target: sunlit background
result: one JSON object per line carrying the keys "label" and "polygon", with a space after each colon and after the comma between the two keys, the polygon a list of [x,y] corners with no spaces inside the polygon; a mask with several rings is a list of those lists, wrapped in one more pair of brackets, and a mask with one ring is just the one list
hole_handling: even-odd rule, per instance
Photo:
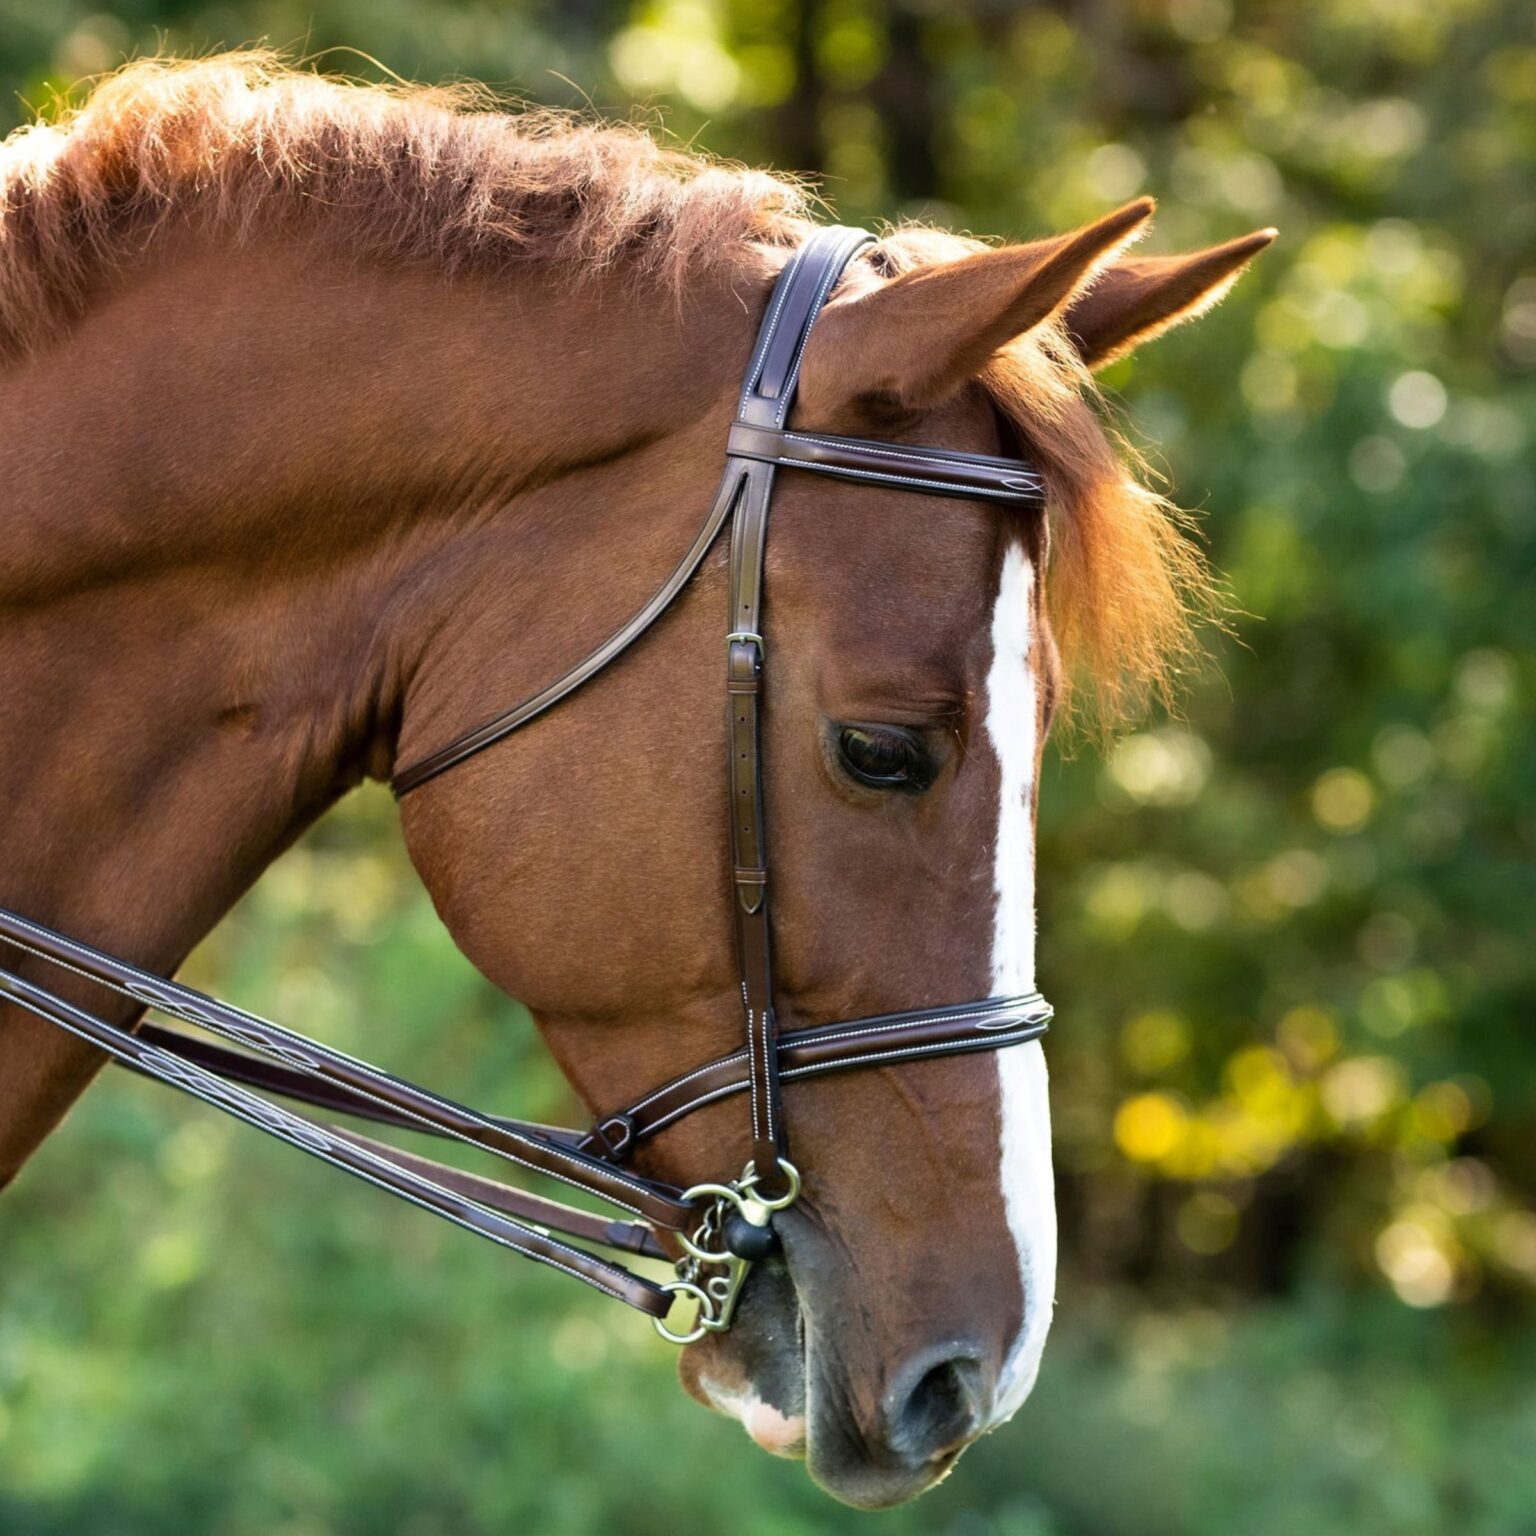
{"label": "sunlit background", "polygon": [[[1536,356],[1536,11],[1524,0],[1132,0],[1020,5],[997,0],[577,0],[473,5],[434,0],[103,6],[0,0],[0,115],[12,125],[128,54],[272,40],[363,78],[477,76],[528,100],[634,115],[711,151],[813,173],[845,221],[916,216],[1015,239],[1073,225],[1143,191],[1162,201],[1152,248],[1172,251],[1275,223],[1283,238],[1220,311],[1104,375],[1115,410],[1203,525],[1238,614],[1182,714],[1048,770],[1042,798],[1042,980],[1061,1011],[1051,1043],[1064,1248],[1057,1329],[1036,1397],[939,1492],[877,1528],[958,1536],[1499,1535],[1536,1529],[1536,701],[1532,368]],[[145,1085],[114,1076],[93,1092],[0,1205],[0,1531],[7,1536],[475,1536],[492,1531],[838,1533],[860,1522],[681,1397],[667,1352],[641,1321]],[[362,793],[278,864],[188,968],[194,981],[484,1105],[551,1118],[569,1110],[521,1015],[457,958],[403,860],[387,795]]]}

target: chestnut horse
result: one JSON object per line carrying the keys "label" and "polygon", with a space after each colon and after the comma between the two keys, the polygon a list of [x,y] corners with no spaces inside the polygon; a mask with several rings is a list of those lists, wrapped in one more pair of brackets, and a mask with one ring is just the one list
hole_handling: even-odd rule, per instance
{"label": "chestnut horse", "polygon": [[[299,832],[366,776],[381,778],[551,680],[632,612],[672,566],[713,493],[742,370],[775,275],[809,230],[800,194],[783,180],[663,149],[639,131],[492,112],[467,95],[343,85],[249,53],[190,64],[139,62],[107,81],[70,117],[16,133],[0,151],[0,500],[0,770],[7,836],[0,902],[168,974]],[[1035,790],[1045,733],[1073,675],[1091,675],[1106,718],[1154,693],[1187,648],[1203,572],[1168,509],[1139,485],[1098,424],[1088,371],[1216,300],[1271,232],[1185,257],[1124,258],[1152,211],[1143,200],[1072,234],[998,249],[918,228],[889,234],[849,268],[806,350],[796,420],[821,430],[1030,458],[1050,489],[1045,515],[787,474],[776,493],[767,580],[774,683],[764,716],[778,991],[786,1027],[1033,987]],[[683,1352],[684,1384],[847,1502],[880,1507],[917,1494],[1026,1398],[1054,1306],[1055,1234],[1044,1058],[1031,1044],[795,1084],[786,1093],[805,1198],[782,1222],[783,1257],[754,1269],[735,1328]],[[493,982],[527,1002],[563,1071],[594,1110],[734,1046],[742,1029],[726,891],[719,636],[726,577],[722,548],[634,651],[534,729],[433,782],[402,805],[409,853],[457,944]],[[0,1011],[0,1184],[12,1178],[99,1068],[99,1053],[11,1008]],[[723,1103],[681,1122],[645,1148],[640,1169],[683,1186],[745,1160],[743,1117]]]}

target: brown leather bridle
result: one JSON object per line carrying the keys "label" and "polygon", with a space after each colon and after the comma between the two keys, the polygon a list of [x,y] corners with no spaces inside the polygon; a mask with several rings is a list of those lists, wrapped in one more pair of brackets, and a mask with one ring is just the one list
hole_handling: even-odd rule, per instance
{"label": "brown leather bridle", "polygon": [[[579,1132],[483,1114],[0,907],[0,939],[155,1010],[221,1037],[244,1051],[151,1023],[134,1032],[106,1021],[9,970],[0,969],[0,995],[102,1049],[120,1063],[182,1090],[330,1163],[523,1255],[558,1268],[652,1316],[665,1336],[682,1342],[728,1328],[748,1266],[773,1248],[772,1215],[798,1197],[800,1174],[786,1159],[780,1085],[822,1073],[1020,1044],[1045,1033],[1053,1011],[1038,993],[929,1008],[780,1033],[774,1011],[760,721],[765,655],[761,621],[765,539],[775,473],[782,466],[894,489],[1033,508],[1044,506],[1044,485],[1028,463],[1007,458],[788,430],[786,424],[811,327],[847,263],[873,238],[862,230],[820,229],[791,257],[776,283],[746,374],[718,494],[693,544],[657,592],[627,623],[552,685],[396,773],[393,789],[401,797],[539,717],[626,651],[668,607],[701,565],[726,521],[731,523],[726,669],[732,890],[746,1043],[731,1054],[691,1069]],[[752,1160],[737,1179],[682,1191],[622,1167],[637,1145],[702,1106],[744,1091],[750,1098]],[[465,1142],[599,1198],[629,1214],[614,1221],[282,1109],[251,1087],[343,1114]],[[557,1237],[555,1233],[655,1258],[673,1257],[657,1236],[665,1232],[682,1251],[675,1279],[662,1285]],[[698,1304],[695,1326],[678,1334],[664,1322],[679,1291]]]}

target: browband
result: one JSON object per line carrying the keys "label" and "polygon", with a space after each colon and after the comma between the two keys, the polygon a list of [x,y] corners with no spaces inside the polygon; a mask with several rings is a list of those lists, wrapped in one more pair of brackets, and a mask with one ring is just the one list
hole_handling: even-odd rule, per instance
{"label": "browband", "polygon": [[764,427],[738,422],[730,430],[727,449],[730,456],[867,483],[894,485],[902,489],[955,498],[992,501],[1017,506],[1044,506],[1046,491],[1041,477],[1019,460],[951,450]]}

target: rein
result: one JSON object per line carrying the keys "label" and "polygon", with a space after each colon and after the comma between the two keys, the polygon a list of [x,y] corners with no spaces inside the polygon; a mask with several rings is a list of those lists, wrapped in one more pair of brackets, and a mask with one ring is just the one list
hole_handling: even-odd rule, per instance
{"label": "rein", "polygon": [[[151,1023],[136,1032],[108,1022],[7,969],[0,969],[0,996],[105,1051],[118,1063],[172,1086],[325,1161],[515,1252],[563,1271],[651,1316],[663,1336],[680,1344],[729,1328],[750,1265],[775,1249],[772,1217],[799,1198],[801,1175],[787,1159],[781,1085],[825,1073],[1019,1044],[1044,1035],[1053,1011],[1038,993],[906,1011],[780,1033],[775,1014],[763,800],[760,705],[767,657],[761,622],[765,540],[776,471],[800,470],[906,491],[1032,508],[1044,506],[1044,484],[1029,464],[1009,458],[786,430],[803,354],[816,319],[845,266],[873,238],[862,230],[821,228],[792,257],[778,278],[749,363],[717,497],[687,553],[648,602],[608,639],[548,687],[396,773],[392,787],[400,798],[539,717],[624,653],[671,606],[730,522],[729,609],[725,642],[732,899],[744,1014],[743,1046],[683,1073],[581,1132],[486,1115],[0,907],[0,940],[157,1012],[219,1036],[230,1045]],[[752,1159],[736,1179],[681,1190],[622,1167],[638,1145],[702,1106],[739,1094],[749,1098]],[[491,1179],[473,1175],[277,1106],[264,1092],[360,1119],[456,1140],[591,1195],[627,1213],[614,1220]],[[661,1235],[683,1251],[672,1280],[661,1284],[562,1239],[568,1237],[656,1259],[673,1258]],[[674,1331],[667,1320],[679,1294],[697,1306],[692,1327]]]}

